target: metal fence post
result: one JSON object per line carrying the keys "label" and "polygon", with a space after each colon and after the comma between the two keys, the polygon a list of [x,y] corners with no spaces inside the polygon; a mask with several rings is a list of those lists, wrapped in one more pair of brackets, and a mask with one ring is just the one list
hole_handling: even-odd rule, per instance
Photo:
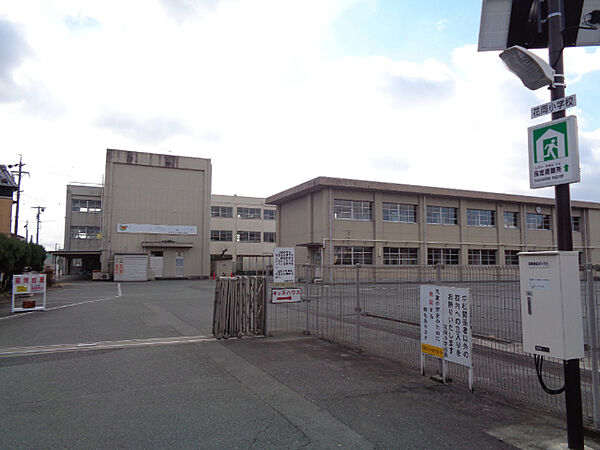
{"label": "metal fence post", "polygon": [[356,264],[356,304],[355,308],[356,318],[356,345],[358,350],[361,351],[360,321],[361,314],[360,295],[360,264]]}
{"label": "metal fence post", "polygon": [[262,281],[262,285],[263,291],[262,295],[263,303],[263,326],[264,336],[267,337],[269,336],[268,331],[269,333],[268,324],[268,317],[269,311],[267,310],[271,307],[268,306],[269,302],[268,293],[268,279],[266,275],[265,275]]}
{"label": "metal fence post", "polygon": [[588,330],[588,340],[591,363],[592,385],[593,408],[594,418],[594,426],[596,430],[600,429],[600,386],[598,370],[598,355],[599,349],[598,345],[597,324],[596,298],[593,266],[589,265],[586,272],[587,287],[586,291]]}
{"label": "metal fence post", "polygon": [[309,316],[309,305],[310,301],[308,289],[309,288],[308,284],[309,274],[309,265],[305,263],[305,292],[306,314],[306,327],[304,332],[302,333],[305,335],[310,335]]}
{"label": "metal fence post", "polygon": [[[442,358],[438,360],[438,370],[442,377],[442,382],[446,384],[446,362],[444,358]],[[442,272],[442,264],[438,263],[437,265],[436,263],[436,285],[440,286],[441,284]]]}

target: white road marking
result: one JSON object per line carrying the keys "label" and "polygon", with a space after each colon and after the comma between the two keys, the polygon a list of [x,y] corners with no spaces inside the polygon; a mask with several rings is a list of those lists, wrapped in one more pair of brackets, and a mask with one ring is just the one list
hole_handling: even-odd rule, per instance
{"label": "white road marking", "polygon": [[196,336],[180,336],[160,338],[136,339],[69,344],[57,344],[44,346],[17,347],[0,349],[0,357],[22,356],[68,352],[86,351],[130,348],[137,347],[156,346],[197,343],[202,342],[212,342],[217,340],[214,336],[198,335]]}
{"label": "white road marking", "polygon": [[[88,300],[76,303],[71,303],[57,306],[49,307],[45,308],[45,311],[48,311],[60,309],[92,303],[114,299],[118,298],[122,296],[122,292],[120,283],[118,283],[117,288],[117,295],[115,296],[107,297],[98,299]],[[17,314],[9,315],[11,316],[0,317],[0,320],[5,320],[30,314],[37,311],[33,311],[29,312],[24,312]]]}

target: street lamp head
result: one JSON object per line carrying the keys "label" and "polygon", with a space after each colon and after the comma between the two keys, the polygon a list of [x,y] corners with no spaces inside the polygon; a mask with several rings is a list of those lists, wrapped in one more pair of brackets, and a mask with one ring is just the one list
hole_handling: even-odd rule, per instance
{"label": "street lamp head", "polygon": [[531,90],[535,90],[545,86],[553,86],[555,75],[554,69],[540,57],[520,46],[513,46],[503,52],[499,55],[506,67],[512,72],[519,77],[525,86]]}

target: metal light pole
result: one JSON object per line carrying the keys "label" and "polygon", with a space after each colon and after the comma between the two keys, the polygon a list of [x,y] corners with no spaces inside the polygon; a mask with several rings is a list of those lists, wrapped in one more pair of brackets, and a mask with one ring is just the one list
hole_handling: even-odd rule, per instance
{"label": "metal light pole", "polygon": [[[572,449],[584,449],[582,408],[579,359],[563,360],[564,373],[568,447]],[[552,101],[565,97],[563,54],[564,5],[562,0],[548,0],[548,39],[549,63],[555,71],[558,77],[562,77],[562,83],[556,83],[550,88]],[[557,219],[557,242],[559,251],[573,251],[572,225],[570,195],[570,184],[555,185],[555,200]],[[552,120],[566,117],[566,110],[552,113]]]}

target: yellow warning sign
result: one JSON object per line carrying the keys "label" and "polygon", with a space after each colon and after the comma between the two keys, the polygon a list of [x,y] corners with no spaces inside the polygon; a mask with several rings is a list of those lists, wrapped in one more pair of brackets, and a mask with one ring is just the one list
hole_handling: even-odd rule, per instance
{"label": "yellow warning sign", "polygon": [[440,358],[444,358],[444,353],[443,348],[421,343],[421,352],[424,353]]}

